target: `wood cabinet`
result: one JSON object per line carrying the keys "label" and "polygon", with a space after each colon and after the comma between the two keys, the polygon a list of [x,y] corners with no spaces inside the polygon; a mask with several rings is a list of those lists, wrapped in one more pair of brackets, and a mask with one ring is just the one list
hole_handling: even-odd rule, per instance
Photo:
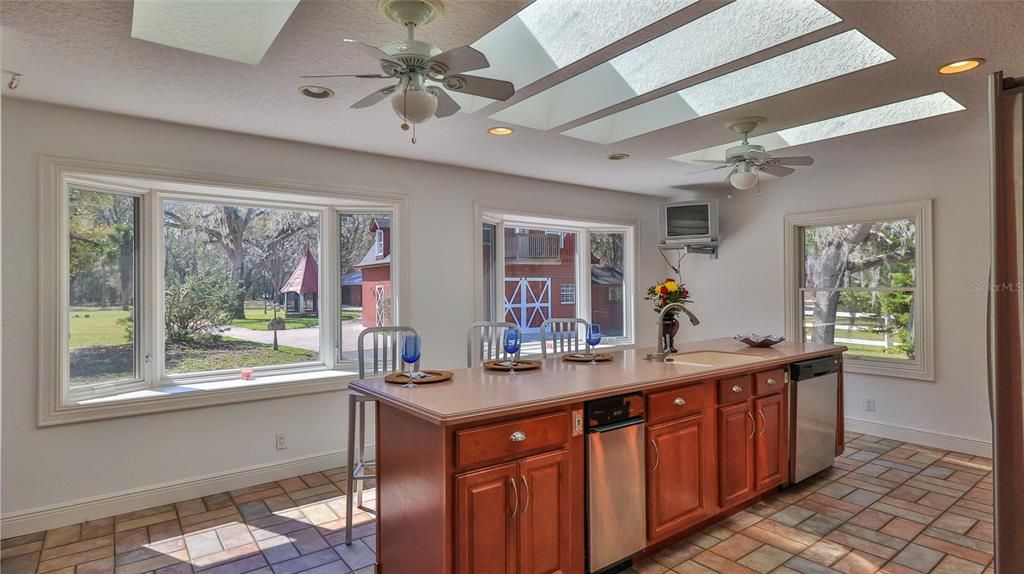
{"label": "wood cabinet", "polygon": [[704,413],[648,428],[648,451],[647,456],[649,472],[647,496],[648,540],[658,540],[685,529],[700,522],[713,514],[715,507],[713,491],[715,466],[712,430]]}
{"label": "wood cabinet", "polygon": [[570,500],[569,451],[563,450],[527,457],[515,462],[457,475],[455,480],[456,500],[456,571],[462,574],[557,574],[569,571],[572,558],[572,546],[564,543],[571,528],[572,505]]}
{"label": "wood cabinet", "polygon": [[788,476],[788,446],[786,396],[782,370],[754,374],[754,386],[735,379],[729,379],[729,385],[719,385],[723,398],[733,393],[730,389],[741,386],[745,389],[753,387],[757,396],[734,404],[718,407],[719,502],[722,508],[732,507],[784,483]]}

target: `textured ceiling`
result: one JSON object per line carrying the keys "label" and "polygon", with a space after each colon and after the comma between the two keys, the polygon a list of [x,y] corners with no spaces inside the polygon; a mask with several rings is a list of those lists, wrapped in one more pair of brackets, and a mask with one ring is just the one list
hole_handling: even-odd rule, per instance
{"label": "textured ceiling", "polygon": [[[374,0],[302,0],[259,65],[249,66],[130,38],[132,7],[130,1],[4,1],[0,4],[3,33],[3,68],[24,74],[18,90],[3,89],[5,95],[370,152],[626,191],[664,194],[680,183],[701,181],[686,174],[696,168],[667,158],[735,140],[724,124],[738,116],[757,115],[769,118],[759,133],[771,132],[942,90],[967,107],[967,111],[795,148],[785,154],[813,153],[817,146],[847,146],[854,155],[858,146],[880,142],[922,147],[952,134],[978,133],[985,128],[986,73],[998,70],[1024,76],[1024,53],[1019,38],[1024,25],[1024,2],[1010,0],[916,1],[821,1],[844,22],[679,82],[672,83],[599,114],[660,97],[854,27],[896,57],[895,61],[713,114],[607,146],[523,127],[506,138],[489,137],[484,130],[498,122],[485,117],[508,104],[495,104],[476,114],[460,114],[419,126],[417,144],[413,146],[388,105],[353,111],[348,106],[381,84],[368,80],[331,81],[336,98],[318,101],[298,96],[299,74],[361,69],[340,46],[344,37],[379,45],[400,39],[403,31],[378,13]],[[445,49],[473,42],[528,4],[527,0],[449,0],[445,15],[418,35]],[[639,33],[561,70],[524,91],[525,96],[615,57],[646,37]],[[988,64],[972,73],[947,78],[934,72],[939,64],[965,56],[985,56]],[[703,0],[686,9],[695,16],[728,2]],[[611,163],[604,158],[611,152],[629,152],[633,158]],[[581,125],[598,117],[591,113],[570,125]],[[829,169],[821,162],[807,169]]]}

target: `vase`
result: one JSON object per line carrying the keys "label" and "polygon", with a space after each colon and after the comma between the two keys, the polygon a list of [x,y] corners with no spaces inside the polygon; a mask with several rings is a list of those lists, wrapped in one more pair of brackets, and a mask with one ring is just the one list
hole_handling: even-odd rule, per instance
{"label": "vase", "polygon": [[675,316],[665,316],[663,319],[662,333],[663,341],[663,347],[667,353],[675,353],[677,350],[674,345],[674,339],[679,330],[680,325]]}

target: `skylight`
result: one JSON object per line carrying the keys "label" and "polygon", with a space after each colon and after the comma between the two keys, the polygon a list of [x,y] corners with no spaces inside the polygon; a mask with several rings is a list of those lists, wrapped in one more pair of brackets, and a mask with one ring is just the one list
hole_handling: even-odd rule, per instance
{"label": "skylight", "polygon": [[747,56],[838,22],[839,18],[813,0],[739,0],[698,19],[626,52],[611,60],[492,115],[495,119],[539,129],[550,129],[632,98]]}
{"label": "skylight", "polygon": [[[960,111],[967,109],[942,91],[922,96],[783,130],[773,133],[750,138],[749,143],[763,146],[769,151],[838,137]],[[699,159],[720,159],[725,156],[726,149],[740,144],[738,140],[732,143],[705,149],[673,157],[671,159],[684,162]]]}
{"label": "skylight", "polygon": [[[471,45],[485,54],[490,62],[490,68],[472,72],[476,75],[511,81],[518,90],[572,63],[662,19],[696,2],[698,0],[615,0],[593,1],[536,0],[515,15]],[[461,94],[453,94],[465,112],[474,112],[494,100]]]}
{"label": "skylight", "polygon": [[593,121],[562,133],[576,138],[604,144],[616,142],[827,80],[893,60],[895,58],[856,29],[843,33],[685,89]]}

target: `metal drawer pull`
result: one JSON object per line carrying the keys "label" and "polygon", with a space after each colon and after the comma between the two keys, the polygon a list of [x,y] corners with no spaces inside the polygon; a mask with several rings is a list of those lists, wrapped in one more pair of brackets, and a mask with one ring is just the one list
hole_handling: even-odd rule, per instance
{"label": "metal drawer pull", "polygon": [[512,442],[522,442],[526,440],[527,436],[523,431],[515,431],[510,435],[509,440]]}
{"label": "metal drawer pull", "polygon": [[774,379],[769,377],[766,382],[769,385],[773,385],[777,384],[775,380]]}
{"label": "metal drawer pull", "polygon": [[525,497],[524,508],[523,506],[522,514],[525,515],[528,509],[530,501],[530,496],[528,482],[525,475],[521,475],[522,480],[524,485]]}
{"label": "metal drawer pull", "polygon": [[748,438],[748,439],[752,439],[755,435],[756,433],[756,429],[757,425],[754,418],[753,414],[748,410],[746,413],[749,418],[750,418],[752,426],[752,430],[751,434]]}
{"label": "metal drawer pull", "polygon": [[763,436],[766,430],[767,423],[766,418],[763,412],[763,410],[759,410],[758,413],[762,420],[762,428],[760,434],[759,432],[759,436]]}
{"label": "metal drawer pull", "polygon": [[652,472],[657,469],[660,463],[660,451],[655,440],[651,439],[651,444],[653,448],[656,455],[655,463],[651,470]]}
{"label": "metal drawer pull", "polygon": [[734,385],[731,389],[731,391],[735,393],[739,393],[743,392],[743,388],[739,385]]}
{"label": "metal drawer pull", "polygon": [[676,397],[673,401],[675,405],[680,406],[684,406],[686,403],[685,399],[681,397]]}
{"label": "metal drawer pull", "polygon": [[518,487],[516,481],[513,476],[510,480],[514,492],[515,504],[511,517],[514,518],[518,512],[519,504],[519,494]]}

